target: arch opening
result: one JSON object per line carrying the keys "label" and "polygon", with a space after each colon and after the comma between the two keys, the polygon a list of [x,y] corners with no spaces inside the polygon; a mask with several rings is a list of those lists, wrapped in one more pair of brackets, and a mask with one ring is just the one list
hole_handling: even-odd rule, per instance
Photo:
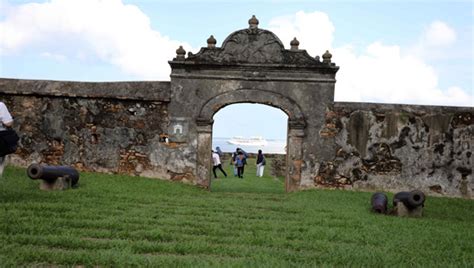
{"label": "arch opening", "polygon": [[[280,109],[267,105],[248,102],[243,102],[226,105],[216,112],[213,117],[212,140],[212,150],[221,152],[219,158],[221,165],[217,165],[217,158],[213,158],[210,187],[212,191],[253,192],[284,192],[288,115]],[[243,151],[246,158],[246,164],[242,169],[242,179],[239,178],[236,157],[237,148]],[[260,149],[263,154],[266,162],[257,164],[258,153]]]}
{"label": "arch opening", "polygon": [[211,155],[214,116],[219,110],[226,106],[238,103],[257,103],[278,108],[287,115],[286,156],[284,161],[285,165],[285,180],[284,178],[285,191],[292,191],[298,189],[301,180],[302,156],[302,146],[306,123],[299,105],[289,98],[278,93],[265,90],[253,89],[239,89],[220,94],[208,100],[202,107],[196,119],[197,129],[197,162],[196,171],[198,184],[209,189],[211,188],[211,181],[213,163]]}

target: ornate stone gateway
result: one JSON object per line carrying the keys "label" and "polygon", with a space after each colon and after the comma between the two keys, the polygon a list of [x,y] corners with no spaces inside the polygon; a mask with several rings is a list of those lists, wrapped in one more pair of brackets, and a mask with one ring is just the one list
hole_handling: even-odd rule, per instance
{"label": "ornate stone gateway", "polygon": [[[196,171],[197,183],[205,187],[210,187],[211,150],[213,117],[215,113],[225,106],[236,103],[260,103],[279,108],[288,115],[287,160],[286,190],[290,191],[315,184],[309,174],[317,168],[313,164],[324,160],[323,153],[333,150],[333,142],[328,142],[318,136],[319,130],[323,128],[326,112],[333,103],[335,77],[338,67],[331,63],[331,56],[327,51],[323,56],[322,62],[316,57],[312,57],[305,51],[298,48],[299,43],[295,38],[291,43],[291,49],[287,50],[277,36],[269,31],[258,28],[258,20],[253,16],[249,21],[249,27],[235,32],[228,36],[220,47],[216,47],[216,41],[212,35],[207,41],[209,46],[200,50],[197,54],[189,53],[187,57],[181,46],[177,51],[177,57],[170,62],[172,69],[171,79],[172,97],[169,107],[171,122],[176,117],[183,117],[183,107],[188,107],[185,117],[191,119],[190,136],[196,137],[195,143],[197,147]],[[177,141],[178,137],[171,134],[170,141]]]}

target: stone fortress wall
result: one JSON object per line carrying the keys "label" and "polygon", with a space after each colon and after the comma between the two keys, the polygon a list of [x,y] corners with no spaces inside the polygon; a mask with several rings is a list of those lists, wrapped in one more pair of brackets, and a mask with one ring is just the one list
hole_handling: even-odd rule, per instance
{"label": "stone fortress wall", "polygon": [[434,195],[438,194],[452,196],[473,197],[474,185],[472,171],[473,163],[472,152],[474,144],[474,108],[432,106],[356,103],[336,103],[333,109],[326,113],[327,126],[321,133],[322,137],[331,136],[335,137],[336,149],[331,161],[319,163],[319,174],[315,179],[315,185],[323,185],[367,189],[382,189],[394,191],[402,191],[408,189],[420,189],[426,193]]}
{"label": "stone fortress wall", "polygon": [[71,165],[83,171],[114,172],[166,178],[173,178],[171,166],[167,151],[171,146],[165,143],[162,135],[167,132],[167,104],[170,100],[170,89],[169,82],[132,82],[110,83],[91,83],[0,79],[0,94],[15,119],[15,126],[21,138],[19,147],[16,154],[10,156],[11,162],[21,166],[26,166],[33,162],[57,165]]}
{"label": "stone fortress wall", "polygon": [[0,79],[0,99],[5,102],[15,118],[15,128],[21,136],[20,145],[16,153],[10,156],[11,163],[25,167],[32,163],[71,165],[82,171],[121,173],[179,181],[211,188],[210,174],[213,115],[227,105],[235,103],[259,103],[279,108],[288,115],[288,148],[286,160],[286,191],[319,187],[391,190],[389,191],[419,189],[428,194],[472,198],[474,189],[472,154],[474,143],[474,107],[454,107],[334,102],[335,75],[339,67],[332,63],[330,52],[314,58],[298,48],[299,43],[296,39],[291,42],[291,49],[287,50],[273,33],[258,28],[258,20],[251,18],[248,28],[231,33],[219,49],[212,36],[208,40],[208,47],[187,56],[182,48],[177,50],[177,57],[169,62],[172,68],[171,82],[104,82],[98,83],[8,79]]}
{"label": "stone fortress wall", "polygon": [[[166,82],[134,82],[94,83],[30,80],[0,79],[0,96],[15,117],[15,128],[21,135],[20,148],[10,158],[13,164],[25,167],[34,162],[58,165],[72,165],[80,170],[138,175],[193,183],[195,175],[195,153],[184,150],[184,144],[175,142],[165,142],[169,127],[168,104],[170,100],[170,84]],[[432,194],[452,196],[472,197],[474,185],[472,170],[472,157],[474,125],[474,112],[472,108],[410,105],[351,103],[335,102],[332,108],[325,112],[326,123],[317,135],[319,139],[328,139],[334,142],[334,148],[327,160],[317,163],[305,162],[314,172],[310,175],[315,187],[328,187],[370,189],[400,190],[416,188]]]}

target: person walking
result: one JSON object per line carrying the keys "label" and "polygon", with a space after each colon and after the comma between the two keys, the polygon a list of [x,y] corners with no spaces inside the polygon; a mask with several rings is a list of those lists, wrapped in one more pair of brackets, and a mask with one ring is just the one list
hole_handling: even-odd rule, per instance
{"label": "person walking", "polygon": [[213,167],[213,173],[215,178],[217,179],[216,169],[220,169],[220,170],[224,175],[226,178],[227,176],[226,172],[222,169],[222,166],[219,155],[217,152],[213,151],[212,150]]}
{"label": "person walking", "polygon": [[266,162],[265,158],[262,152],[262,150],[258,150],[258,153],[256,163],[257,169],[256,173],[257,177],[263,177],[264,169]]}
{"label": "person walking", "polygon": [[243,179],[244,165],[245,157],[244,159],[244,154],[240,151],[239,151],[236,158],[235,165],[237,169],[237,173],[238,177]]}
{"label": "person walking", "polygon": [[[5,104],[4,103],[0,101],[0,131],[6,131],[9,126],[10,128],[13,124],[13,119]],[[1,178],[6,164],[6,162],[7,154],[6,156],[0,157],[0,176]]]}
{"label": "person walking", "polygon": [[241,148],[237,148],[237,153],[240,154],[238,153],[242,154],[243,159],[242,160],[243,164],[242,169],[242,174],[243,174],[245,169],[245,165],[247,164],[248,153],[242,149]]}

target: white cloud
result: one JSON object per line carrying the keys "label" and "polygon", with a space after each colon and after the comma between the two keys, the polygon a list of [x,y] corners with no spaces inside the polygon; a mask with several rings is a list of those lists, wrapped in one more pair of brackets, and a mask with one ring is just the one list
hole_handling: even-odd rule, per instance
{"label": "white cloud", "polygon": [[324,54],[325,51],[330,48],[333,41],[333,36],[335,29],[327,14],[318,11],[310,13],[306,13],[301,10],[294,15],[283,16],[272,19],[269,23],[269,30],[275,32],[287,48],[289,48],[291,40],[296,37],[300,43],[299,48],[302,49],[306,49],[313,56]]}
{"label": "white cloud", "polygon": [[[306,49],[310,55],[321,55],[327,48],[333,55],[332,60],[340,67],[337,78],[335,97],[336,101],[351,101],[439,105],[474,106],[474,97],[459,87],[453,86],[445,90],[441,90],[438,85],[438,76],[435,68],[426,62],[420,53],[415,53],[403,54],[400,45],[386,45],[376,41],[367,46],[364,52],[356,53],[354,47],[349,44],[335,48],[332,45],[334,26],[326,14],[319,12],[307,13],[299,12],[294,15],[278,18],[271,21],[271,30],[281,38],[286,46],[295,35],[300,41],[300,49]],[[441,21],[436,21],[419,37],[425,43],[424,48],[428,46],[445,48],[455,42],[456,38],[455,31]]]}
{"label": "white cloud", "polygon": [[336,100],[347,101],[359,101],[421,104],[467,106],[473,106],[473,97],[458,87],[451,87],[444,91],[438,88],[438,77],[434,68],[417,57],[401,55],[399,46],[388,46],[375,42],[367,47],[365,53],[357,56],[350,47],[335,48],[334,53],[334,59],[341,68],[338,74],[338,81],[336,85]]}
{"label": "white cloud", "polygon": [[440,21],[434,21],[428,26],[420,36],[419,40],[410,48],[408,48],[408,52],[415,55],[428,61],[443,59],[451,59],[455,57],[465,57],[465,55],[459,55],[463,53],[456,51],[451,51],[448,53],[450,47],[455,44],[457,40],[457,36],[456,31],[444,22]]}
{"label": "white cloud", "polygon": [[61,61],[66,57],[77,59],[98,58],[105,62],[116,65],[123,71],[143,79],[169,79],[170,69],[167,62],[175,56],[175,51],[181,44],[189,52],[190,45],[169,38],[151,29],[149,18],[140,10],[136,6],[123,4],[120,0],[53,0],[45,3],[32,3],[11,7],[5,11],[4,20],[0,22],[0,55],[19,53],[26,50],[33,51],[37,50],[39,55],[47,56],[56,55],[62,55]]}
{"label": "white cloud", "polygon": [[[7,5],[0,13],[3,19],[0,23],[0,56],[34,51],[40,56],[61,61],[71,60],[90,61],[98,58],[103,61],[118,66],[123,72],[134,75],[140,79],[169,79],[170,69],[167,61],[173,58],[179,45],[183,45],[187,51],[197,51],[186,44],[169,38],[152,29],[148,16],[135,6],[123,4],[121,0],[52,0],[45,3],[30,3],[17,6]],[[341,68],[337,75],[336,92],[336,101],[363,101],[473,106],[473,96],[455,85],[442,91],[438,85],[438,76],[434,67],[427,63],[427,58],[435,52],[448,49],[457,39],[456,32],[442,21],[434,21],[420,36],[418,47],[404,54],[400,46],[373,42],[361,53],[356,53],[354,48],[349,44],[334,49],[333,44],[335,28],[328,15],[322,12],[307,13],[301,11],[291,15],[275,18],[270,21],[270,29],[278,35],[287,47],[295,36],[300,42],[300,48],[305,49],[312,55],[322,55],[327,48],[333,53],[333,59]]]}
{"label": "white cloud", "polygon": [[423,35],[422,39],[425,44],[429,46],[448,46],[452,44],[456,41],[456,32],[445,23],[441,21],[433,21]]}

